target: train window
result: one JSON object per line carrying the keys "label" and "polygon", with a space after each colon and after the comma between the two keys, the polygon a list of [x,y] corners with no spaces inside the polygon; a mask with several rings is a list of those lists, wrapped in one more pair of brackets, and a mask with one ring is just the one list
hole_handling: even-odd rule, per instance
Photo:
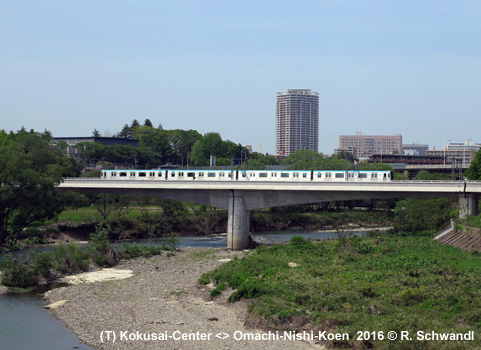
{"label": "train window", "polygon": [[135,177],[136,175],[136,173],[134,172],[130,172],[130,176],[132,177]]}
{"label": "train window", "polygon": [[359,178],[367,178],[367,174],[365,173],[359,173]]}
{"label": "train window", "polygon": [[232,177],[232,172],[229,172],[228,175],[228,177]]}
{"label": "train window", "polygon": [[175,177],[175,172],[171,172],[171,177]]}
{"label": "train window", "polygon": [[251,172],[250,175],[251,177],[255,177],[255,173]]}
{"label": "train window", "polygon": [[307,176],[307,174],[305,173],[301,174],[304,175],[301,177],[306,178]]}
{"label": "train window", "polygon": [[139,172],[139,177],[146,177],[146,173],[144,172]]}
{"label": "train window", "polygon": [[120,172],[119,175],[121,177],[126,177],[127,176],[127,172]]}
{"label": "train window", "polygon": [[282,173],[281,174],[281,178],[288,178],[289,177],[289,173],[284,173],[286,172]]}
{"label": "train window", "polygon": [[318,172],[320,173],[317,173],[317,177],[320,178],[322,177],[322,173]]}
{"label": "train window", "polygon": [[188,172],[187,175],[187,177],[193,177],[191,178],[195,177],[195,173],[193,172]]}
{"label": "train window", "polygon": [[266,178],[267,178],[267,172],[263,173],[259,173],[259,177]]}
{"label": "train window", "polygon": [[204,175],[204,173],[203,172],[199,172],[198,175],[199,177],[203,177]]}
{"label": "train window", "polygon": [[271,173],[271,177],[277,177],[277,173],[273,173],[275,172]]}
{"label": "train window", "polygon": [[162,172],[158,172],[158,177],[162,177]]}
{"label": "train window", "polygon": [[224,175],[224,172],[220,172],[219,175],[220,177],[224,177],[225,173]]}
{"label": "train window", "polygon": [[208,172],[208,177],[215,177],[216,175],[216,173],[212,172]]}
{"label": "train window", "polygon": [[242,172],[242,177],[246,177],[246,172]]}
{"label": "train window", "polygon": [[338,178],[344,178],[344,173],[335,173],[335,177]]}
{"label": "train window", "polygon": [[155,173],[154,172],[150,172],[149,175],[149,176],[153,177],[151,176],[155,176]]}

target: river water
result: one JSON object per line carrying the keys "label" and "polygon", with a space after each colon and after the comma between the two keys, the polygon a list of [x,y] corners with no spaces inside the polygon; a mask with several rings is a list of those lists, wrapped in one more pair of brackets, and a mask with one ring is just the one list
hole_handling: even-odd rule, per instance
{"label": "river water", "polygon": [[7,293],[0,296],[0,349],[5,350],[43,350],[94,349],[80,342],[75,334],[43,307],[45,303],[41,296],[34,293],[25,294]]}
{"label": "river water", "polygon": [[[76,335],[71,332],[63,323],[54,318],[50,312],[42,307],[46,304],[40,293],[44,291],[33,293],[22,294],[14,293],[0,294],[0,350],[44,350],[93,349],[79,341]],[[327,232],[298,230],[257,233],[252,234],[256,242],[267,244],[289,241],[292,236],[301,235],[306,239],[317,240],[332,238],[337,238],[336,232]],[[207,236],[179,237],[179,247],[208,247],[225,248],[227,244],[227,235],[210,235]],[[165,239],[156,239],[147,241],[153,244],[162,244]],[[353,232],[354,235],[362,235],[364,232]],[[143,239],[142,243],[147,242]]]}

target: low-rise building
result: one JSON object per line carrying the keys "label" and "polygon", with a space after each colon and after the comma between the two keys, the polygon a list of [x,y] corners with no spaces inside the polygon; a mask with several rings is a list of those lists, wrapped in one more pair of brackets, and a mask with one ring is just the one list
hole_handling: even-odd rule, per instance
{"label": "low-rise building", "polygon": [[481,143],[475,143],[471,140],[468,140],[464,143],[450,143],[446,145],[444,149],[436,150],[435,148],[426,151],[426,155],[430,156],[434,156],[443,157],[443,164],[460,163],[464,167],[469,165],[474,158],[476,153],[481,147]]}
{"label": "low-rise building", "polygon": [[402,154],[403,151],[402,146],[402,137],[400,134],[392,135],[365,135],[360,132],[356,132],[356,135],[339,135],[339,148],[334,152],[336,153],[342,150],[351,152],[356,158],[369,157],[375,154]]}

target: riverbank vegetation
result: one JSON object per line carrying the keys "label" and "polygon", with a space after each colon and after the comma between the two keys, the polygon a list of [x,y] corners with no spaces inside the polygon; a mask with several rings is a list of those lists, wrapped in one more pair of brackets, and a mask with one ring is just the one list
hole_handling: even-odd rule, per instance
{"label": "riverbank vegetation", "polygon": [[[478,301],[481,297],[481,256],[477,253],[466,252],[452,247],[439,245],[428,237],[404,237],[382,234],[374,234],[366,238],[343,236],[337,240],[310,242],[299,236],[292,238],[289,245],[279,245],[257,249],[246,257],[233,260],[202,276],[200,283],[214,282],[216,287],[211,293],[212,298],[224,293],[229,293],[229,301],[248,300],[249,326],[275,330],[346,332],[350,334],[350,341],[332,341],[328,345],[335,348],[380,349],[470,349],[480,346],[479,338],[472,341],[422,341],[416,339],[416,331],[445,333],[474,331],[477,335],[481,330],[481,308]],[[377,334],[381,330],[385,337],[388,331],[409,331],[413,340],[378,340],[373,336],[363,340],[355,340],[359,330]]]}
{"label": "riverbank vegetation", "polygon": [[91,235],[87,247],[82,247],[76,243],[62,244],[54,247],[49,251],[34,250],[26,254],[19,255],[5,254],[0,257],[1,284],[8,287],[19,288],[29,288],[46,281],[57,280],[65,275],[87,271],[96,267],[113,267],[122,259],[130,259],[140,257],[150,257],[154,255],[159,255],[164,251],[170,251],[170,255],[177,249],[178,239],[172,235],[168,237],[163,245],[125,243],[119,248],[114,248],[111,244],[109,238],[109,226],[99,224]]}

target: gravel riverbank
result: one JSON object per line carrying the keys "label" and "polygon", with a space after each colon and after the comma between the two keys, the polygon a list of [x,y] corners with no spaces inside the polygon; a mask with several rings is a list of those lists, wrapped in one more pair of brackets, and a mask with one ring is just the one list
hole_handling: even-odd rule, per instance
{"label": "gravel riverbank", "polygon": [[[187,248],[168,258],[166,252],[161,256],[146,259],[142,258],[123,262],[115,268],[133,270],[135,276],[124,280],[92,283],[59,288],[48,292],[45,297],[49,303],[64,300],[69,302],[51,312],[76,333],[81,341],[97,349],[220,349],[270,349],[274,350],[291,349],[309,349],[314,346],[304,341],[276,340],[239,340],[233,339],[257,332],[244,327],[245,311],[245,303],[229,304],[221,297],[213,302],[208,299],[205,287],[198,284],[198,280],[202,273],[207,272],[224,263],[222,260],[242,256],[246,252],[230,252],[225,250],[210,248]],[[148,335],[168,338],[164,340],[147,340]],[[115,333],[116,343],[106,341],[109,334],[112,338]],[[193,340],[177,340],[173,337],[195,338]],[[226,338],[220,340],[216,335]],[[102,330],[104,343],[101,341]]]}

